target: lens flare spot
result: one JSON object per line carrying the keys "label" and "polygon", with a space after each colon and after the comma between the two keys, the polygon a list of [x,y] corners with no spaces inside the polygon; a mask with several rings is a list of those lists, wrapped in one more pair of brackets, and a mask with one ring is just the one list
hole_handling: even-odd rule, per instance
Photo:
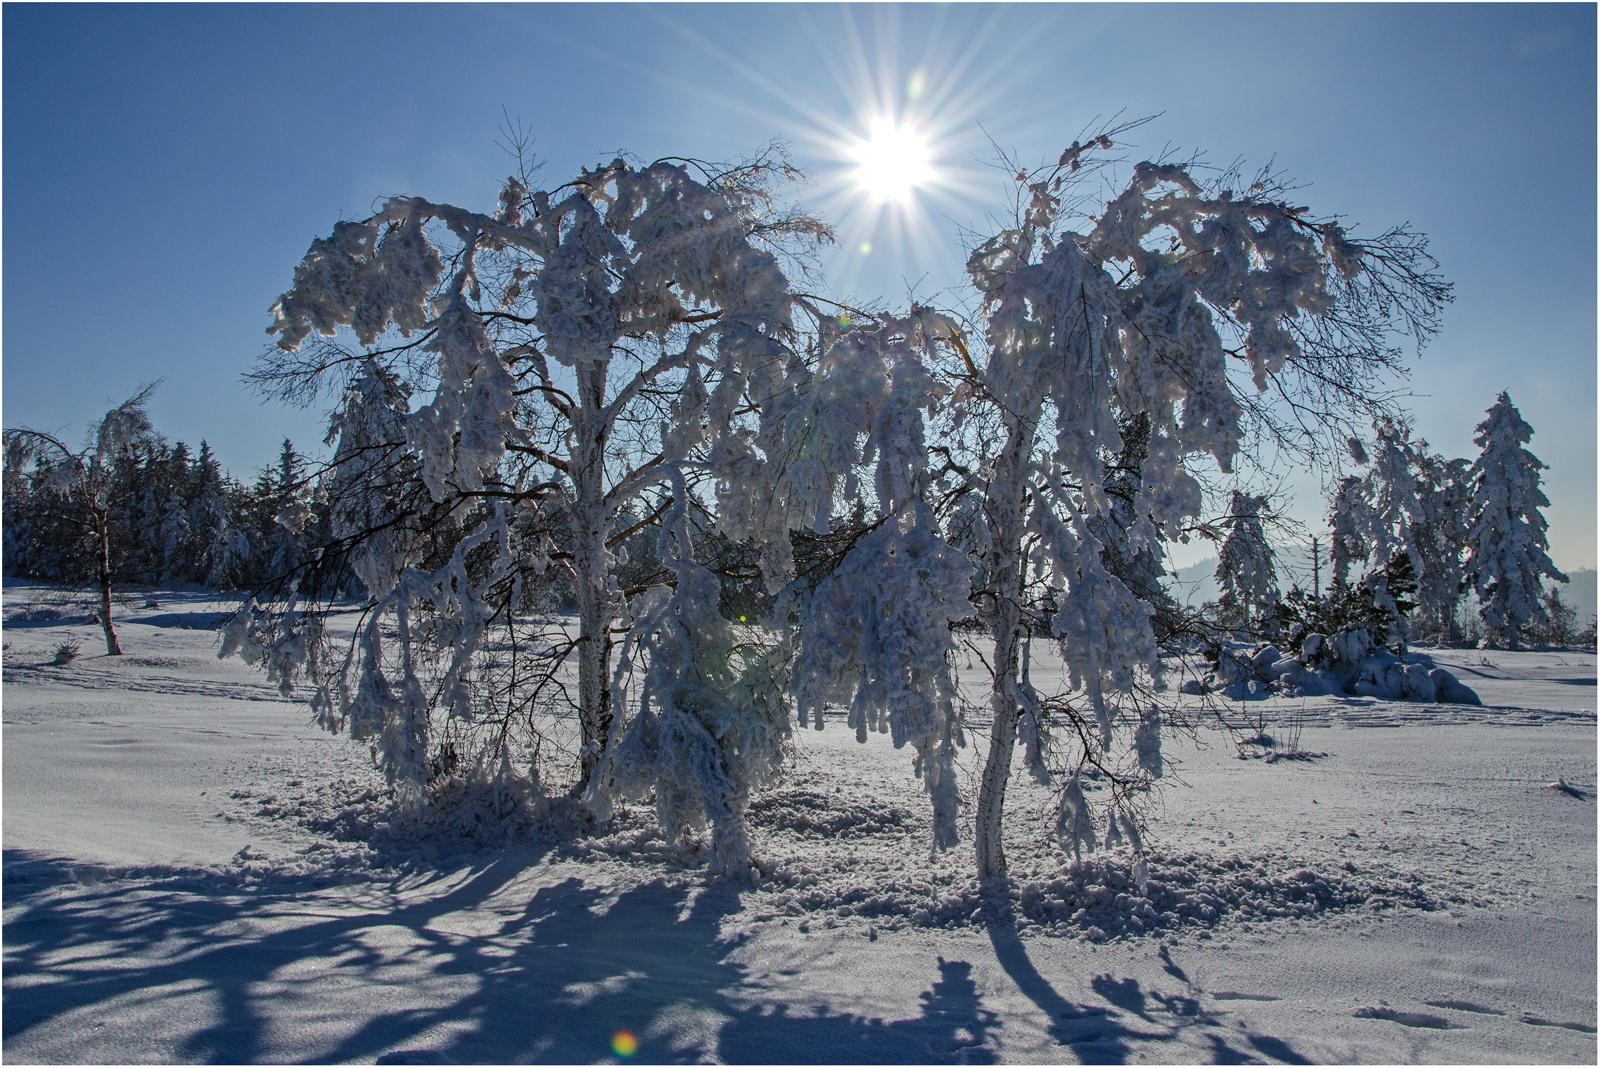
{"label": "lens flare spot", "polygon": [[859,253],[864,256],[871,254],[873,246],[867,241],[862,241],[859,246]]}
{"label": "lens flare spot", "polygon": [[625,1030],[615,1032],[611,1040],[611,1045],[615,1054],[621,1057],[632,1057],[638,1050],[638,1041],[632,1033]]}
{"label": "lens flare spot", "polygon": [[851,154],[856,164],[855,179],[870,196],[881,202],[907,203],[917,188],[934,178],[931,148],[925,135],[912,127],[888,118],[877,118],[870,122],[867,137],[851,147]]}
{"label": "lens flare spot", "polygon": [[919,67],[911,73],[907,81],[906,94],[909,99],[914,100],[918,99],[926,92],[927,84],[927,73]]}

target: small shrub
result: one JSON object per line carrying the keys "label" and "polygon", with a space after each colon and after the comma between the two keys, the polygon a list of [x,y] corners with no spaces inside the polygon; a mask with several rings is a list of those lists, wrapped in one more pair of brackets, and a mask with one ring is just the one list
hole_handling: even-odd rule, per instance
{"label": "small shrub", "polygon": [[54,665],[63,666],[69,664],[81,654],[81,644],[77,641],[70,638],[61,642],[55,649],[53,661]]}

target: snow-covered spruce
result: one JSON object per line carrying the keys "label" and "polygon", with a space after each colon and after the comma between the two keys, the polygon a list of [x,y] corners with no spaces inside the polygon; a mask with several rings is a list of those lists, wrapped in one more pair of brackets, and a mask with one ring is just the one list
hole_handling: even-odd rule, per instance
{"label": "snow-covered spruce", "polygon": [[1226,624],[1259,633],[1265,622],[1271,621],[1280,595],[1274,565],[1274,554],[1262,528],[1262,511],[1268,500],[1265,495],[1256,496],[1234,490],[1232,494],[1228,515],[1221,525],[1229,532],[1220,549],[1216,576],[1220,591],[1219,608]]}
{"label": "snow-covered spruce", "polygon": [[1468,471],[1472,484],[1466,570],[1478,595],[1482,620],[1494,642],[1516,650],[1521,627],[1548,622],[1542,601],[1543,580],[1569,581],[1548,558],[1547,525],[1541,510],[1551,504],[1540,488],[1540,472],[1546,465],[1524,447],[1531,439],[1534,430],[1523,420],[1506,392],[1500,393],[1485,422],[1479,423],[1473,441],[1483,450]]}
{"label": "snow-covered spruce", "polygon": [[1464,565],[1469,530],[1471,485],[1468,476],[1469,462],[1463,458],[1450,459],[1428,452],[1425,441],[1419,445],[1417,463],[1417,509],[1411,524],[1411,548],[1421,562],[1412,631],[1418,638],[1455,643],[1461,641],[1460,608],[1465,589],[1470,588]]}
{"label": "snow-covered spruce", "polygon": [[1370,504],[1367,497],[1364,480],[1355,476],[1347,476],[1340,481],[1334,495],[1330,510],[1332,583],[1337,587],[1349,582],[1351,567],[1356,563],[1368,559],[1371,554],[1364,532],[1370,528]]}
{"label": "snow-covered spruce", "polygon": [[711,869],[739,876],[749,872],[751,860],[746,814],[753,791],[776,781],[793,728],[781,683],[785,649],[762,643],[761,627],[744,627],[741,634],[719,612],[720,589],[716,578],[694,560],[688,531],[686,486],[681,470],[673,472],[674,503],[662,526],[661,555],[677,579],[672,589],[658,587],[632,604],[634,623],[618,664],[626,664],[636,649],[646,667],[635,709],[620,668],[616,688],[622,706],[632,712],[614,736],[591,780],[586,798],[597,820],[609,821],[614,802],[653,796],[658,825],[674,846],[686,844],[689,833],[709,828]]}
{"label": "snow-covered spruce", "polygon": [[1379,567],[1399,552],[1411,553],[1414,568],[1420,573],[1423,566],[1421,555],[1414,549],[1414,528],[1421,505],[1417,478],[1418,450],[1410,440],[1410,428],[1403,422],[1385,417],[1375,425],[1374,453],[1366,481],[1366,499],[1369,505],[1362,517],[1365,521],[1364,540],[1372,561]]}

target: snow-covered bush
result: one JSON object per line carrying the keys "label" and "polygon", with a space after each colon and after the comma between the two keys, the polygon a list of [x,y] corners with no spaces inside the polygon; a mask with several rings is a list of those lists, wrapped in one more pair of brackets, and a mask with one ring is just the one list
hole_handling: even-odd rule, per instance
{"label": "snow-covered bush", "polygon": [[1327,636],[1315,632],[1302,635],[1299,651],[1291,652],[1272,644],[1255,647],[1238,643],[1217,643],[1207,653],[1212,670],[1197,691],[1216,692],[1236,702],[1279,694],[1294,696],[1346,695],[1434,703],[1481,705],[1477,694],[1425,654],[1411,652],[1400,654],[1373,644],[1366,630],[1354,626]]}
{"label": "snow-covered bush", "polygon": [[1409,632],[1409,616],[1415,606],[1411,599],[1417,588],[1408,553],[1397,553],[1384,569],[1367,576],[1354,585],[1336,583],[1320,600],[1295,586],[1276,607],[1279,639],[1288,649],[1298,652],[1309,635],[1333,636],[1342,632],[1359,630],[1368,636],[1371,644],[1403,655]]}

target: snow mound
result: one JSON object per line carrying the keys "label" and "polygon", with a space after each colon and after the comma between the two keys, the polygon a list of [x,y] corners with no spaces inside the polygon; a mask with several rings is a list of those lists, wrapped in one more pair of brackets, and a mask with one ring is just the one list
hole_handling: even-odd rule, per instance
{"label": "snow mound", "polygon": [[[856,923],[870,935],[912,927],[960,928],[1002,922],[1045,935],[1097,941],[1155,933],[1205,932],[1225,924],[1286,919],[1311,920],[1333,914],[1404,909],[1424,911],[1491,902],[1470,887],[1385,866],[1341,864],[1270,851],[1252,854],[1190,852],[1148,853],[1141,873],[1137,856],[1125,850],[1073,862],[1047,843],[1013,843],[1009,883],[985,886],[971,874],[966,852],[929,853],[926,817],[890,808],[875,809],[820,790],[784,789],[757,799],[750,808],[762,830],[754,878],[744,886],[746,906],[756,922],[799,920],[802,930]],[[566,852],[598,863],[621,861],[692,881],[701,878],[709,853],[677,850],[667,843],[643,806],[618,809],[609,834],[569,844]]]}
{"label": "snow mound", "polygon": [[1358,629],[1327,636],[1308,634],[1299,653],[1285,653],[1272,643],[1256,648],[1226,642],[1215,652],[1215,667],[1200,685],[1186,684],[1190,693],[1217,692],[1237,701],[1272,696],[1357,696],[1392,701],[1482,706],[1478,694],[1426,654],[1413,651],[1400,656],[1385,649],[1372,647],[1365,631]]}
{"label": "snow mound", "polygon": [[270,792],[241,788],[229,794],[242,811],[221,816],[267,828],[284,822],[314,833],[311,849],[321,848],[326,865],[298,874],[375,873],[413,865],[455,866],[508,847],[570,842],[592,829],[592,819],[571,799],[552,799],[538,811],[527,806],[507,812],[503,795],[496,796],[491,783],[460,783],[431,810],[426,825],[409,820],[394,792],[375,774],[331,777],[320,781],[293,779]]}
{"label": "snow mound", "polygon": [[908,829],[914,822],[913,814],[908,809],[893,805],[871,805],[845,795],[839,786],[834,793],[798,788],[774,790],[753,800],[750,807],[751,823],[765,831],[779,831],[794,835],[827,838],[862,837],[887,831]]}
{"label": "snow mound", "polygon": [[820,916],[829,926],[842,919],[867,920],[888,931],[910,926],[951,928],[1012,921],[1020,928],[1038,927],[1041,934],[1097,941],[1157,932],[1215,928],[1231,921],[1306,919],[1355,910],[1373,912],[1403,908],[1427,912],[1462,904],[1485,904],[1465,888],[1426,883],[1416,874],[1386,868],[1317,870],[1288,855],[1269,853],[1257,855],[1155,854],[1147,856],[1148,877],[1141,889],[1131,854],[1041,866],[1026,874],[1014,874],[1004,890],[941,872],[922,876],[901,872],[863,880],[859,871],[778,865],[773,879],[761,887],[762,906],[768,914]]}

